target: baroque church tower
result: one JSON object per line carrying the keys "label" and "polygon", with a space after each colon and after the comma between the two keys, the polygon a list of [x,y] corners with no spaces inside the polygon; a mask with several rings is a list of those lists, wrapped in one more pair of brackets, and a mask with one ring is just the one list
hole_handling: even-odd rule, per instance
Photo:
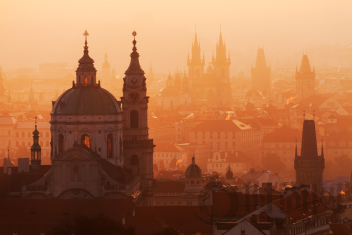
{"label": "baroque church tower", "polygon": [[130,56],[132,58],[129,66],[125,73],[123,89],[123,96],[121,99],[123,114],[123,133],[124,139],[123,143],[124,149],[125,167],[132,170],[134,176],[140,176],[143,190],[144,205],[153,205],[153,147],[154,149],[153,140],[148,138],[147,114],[149,98],[147,95],[146,80],[144,73],[139,63],[139,53],[137,52],[135,36],[137,32],[133,32],[134,39],[133,42],[133,50]]}
{"label": "baroque church tower", "polygon": [[315,124],[314,120],[304,120],[303,125],[302,141],[301,150],[301,154],[299,157],[296,147],[295,154],[294,166],[296,173],[296,186],[305,185],[310,185],[314,192],[322,192],[323,182],[323,173],[325,166],[325,160],[324,158],[323,145],[321,151],[321,155],[318,155],[317,144],[316,137]]}
{"label": "baroque church tower", "polygon": [[313,70],[311,70],[309,60],[307,55],[305,53],[302,58],[300,67],[299,72],[296,68],[296,72],[295,76],[296,80],[296,89],[297,97],[299,100],[304,99],[312,95],[314,95],[315,79],[315,67],[313,67]]}
{"label": "baroque church tower", "polygon": [[271,90],[271,68],[266,66],[266,62],[264,50],[263,48],[259,48],[257,52],[257,56],[255,65],[256,66],[251,68],[252,80],[252,89],[259,91],[261,91],[265,97],[269,100],[270,100]]}

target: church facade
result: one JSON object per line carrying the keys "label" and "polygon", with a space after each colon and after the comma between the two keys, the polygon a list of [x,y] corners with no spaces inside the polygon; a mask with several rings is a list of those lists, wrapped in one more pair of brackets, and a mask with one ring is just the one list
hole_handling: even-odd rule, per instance
{"label": "church facade", "polygon": [[[51,115],[51,168],[40,178],[22,186],[22,196],[30,198],[133,198],[138,205],[153,205],[153,140],[148,138],[147,112],[148,100],[146,85],[146,79],[139,63],[135,37],[136,33],[134,32],[133,48],[130,65],[125,73],[123,95],[119,101],[108,91],[102,88],[96,78],[97,71],[94,66],[94,60],[88,55],[87,37],[89,33],[85,32],[86,37],[83,56],[79,61],[79,65],[76,71],[76,79],[71,88],[64,92],[53,104]],[[40,168],[40,149],[36,148],[37,157],[31,159],[31,167]],[[39,133],[36,129],[33,133],[34,142],[38,143]]]}

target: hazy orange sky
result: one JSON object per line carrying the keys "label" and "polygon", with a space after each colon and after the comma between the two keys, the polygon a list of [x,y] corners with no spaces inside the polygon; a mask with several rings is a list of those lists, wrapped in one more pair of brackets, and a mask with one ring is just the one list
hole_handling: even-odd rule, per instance
{"label": "hazy orange sky", "polygon": [[[142,66],[147,73],[151,62],[155,71],[167,72],[186,68],[187,54],[190,50],[196,26],[207,64],[210,60],[219,36],[220,26],[232,59],[231,71],[236,71],[243,67],[249,71],[251,63],[255,62],[256,51],[259,46],[264,47],[267,59],[272,65],[288,56],[295,55],[295,60],[299,64],[303,50],[319,45],[332,45],[339,42],[352,42],[352,2],[348,0],[344,1],[308,0],[285,1],[281,0],[265,1],[261,0],[255,1],[167,1],[116,1],[99,1],[87,0],[83,1],[63,0],[59,1],[37,0],[26,1],[12,0],[0,0],[0,66],[5,70],[26,67],[38,68],[38,63],[49,62],[65,62],[76,67],[78,59],[82,56],[84,38],[82,34],[87,28],[89,35],[90,56],[96,61],[96,69],[100,70],[106,48],[111,65],[121,77],[128,65],[133,30],[137,30],[137,46]],[[241,56],[247,59],[240,60]]]}

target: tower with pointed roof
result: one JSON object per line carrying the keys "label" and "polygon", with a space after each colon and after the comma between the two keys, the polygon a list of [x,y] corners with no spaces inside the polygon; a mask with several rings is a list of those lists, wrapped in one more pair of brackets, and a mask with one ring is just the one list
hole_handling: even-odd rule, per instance
{"label": "tower with pointed roof", "polygon": [[303,99],[309,97],[309,96],[314,95],[315,83],[315,67],[311,70],[310,64],[309,62],[308,55],[304,54],[302,58],[301,63],[299,70],[299,72],[296,68],[295,79],[296,77],[296,90],[297,98],[299,99]]}
{"label": "tower with pointed roof", "polygon": [[256,62],[255,63],[255,67],[251,67],[252,81],[252,87],[254,90],[261,91],[265,97],[269,100],[270,100],[271,88],[271,70],[270,66],[266,67],[266,62],[264,50],[263,48],[259,48],[257,52]]}
{"label": "tower with pointed roof", "polygon": [[304,120],[303,125],[302,141],[301,150],[301,155],[299,156],[296,148],[295,153],[294,168],[296,172],[296,186],[305,185],[310,185],[314,192],[322,192],[323,182],[323,173],[325,166],[325,161],[324,157],[323,144],[321,150],[321,155],[318,154],[316,137],[315,122],[314,120]]}
{"label": "tower with pointed roof", "polygon": [[32,82],[31,85],[29,93],[29,100],[28,98],[29,103],[34,103],[35,102],[35,98],[33,89]]}
{"label": "tower with pointed roof", "polygon": [[111,79],[110,64],[108,61],[108,56],[106,52],[105,54],[105,59],[103,64],[102,65],[102,87],[106,88],[106,89],[110,90],[111,83]]}
{"label": "tower with pointed roof", "polygon": [[220,31],[219,40],[216,46],[216,53],[215,57],[213,54],[212,63],[212,64],[214,68],[215,75],[218,81],[222,83],[229,83],[229,67],[231,63],[230,57],[229,53],[227,58],[227,56],[226,45],[224,40],[223,39],[222,34]]}
{"label": "tower with pointed roof", "polygon": [[37,169],[40,167],[41,163],[41,147],[39,144],[39,132],[37,129],[37,117],[35,117],[35,130],[32,132],[33,136],[33,143],[31,147],[31,166],[33,169]]}
{"label": "tower with pointed roof", "polygon": [[125,73],[123,88],[123,96],[121,97],[121,101],[123,113],[123,130],[124,140],[123,144],[124,148],[125,167],[132,170],[133,174],[141,177],[141,183],[143,190],[144,205],[153,205],[153,140],[149,138],[147,119],[147,113],[149,98],[147,95],[146,78],[139,62],[139,53],[137,52],[135,36],[136,36],[136,32],[134,30],[133,35],[134,36],[132,53],[130,54],[131,60],[128,68]]}
{"label": "tower with pointed roof", "polygon": [[204,54],[202,58],[201,57],[201,50],[200,43],[198,40],[197,35],[195,30],[195,34],[194,41],[192,44],[191,55],[191,59],[188,53],[188,57],[187,61],[188,69],[188,76],[190,80],[190,84],[188,85],[192,86],[196,83],[200,83],[203,76],[205,62],[204,58]]}

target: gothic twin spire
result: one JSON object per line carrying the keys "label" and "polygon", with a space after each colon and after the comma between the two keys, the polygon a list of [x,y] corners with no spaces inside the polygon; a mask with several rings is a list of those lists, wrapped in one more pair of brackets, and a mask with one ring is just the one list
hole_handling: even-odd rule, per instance
{"label": "gothic twin spire", "polygon": [[[219,40],[216,46],[216,58],[213,53],[212,59],[212,63],[215,64],[221,64],[223,63],[230,64],[230,52],[227,59],[225,42],[223,39],[221,31],[220,33]],[[205,57],[203,52],[202,60],[201,57],[201,49],[199,39],[198,41],[196,30],[195,33],[194,42],[192,43],[191,58],[191,60],[189,54],[188,56],[188,64],[200,64],[204,65],[205,63]]]}

